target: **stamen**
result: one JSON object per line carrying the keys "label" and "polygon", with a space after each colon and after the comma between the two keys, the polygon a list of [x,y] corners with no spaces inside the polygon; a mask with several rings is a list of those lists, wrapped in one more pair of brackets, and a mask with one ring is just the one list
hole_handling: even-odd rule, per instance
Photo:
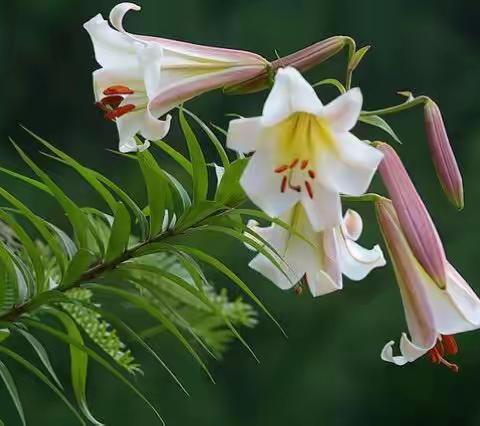
{"label": "stamen", "polygon": [[443,347],[445,348],[445,352],[450,355],[456,355],[458,352],[458,346],[453,336],[447,335],[442,335],[442,339]]}
{"label": "stamen", "polygon": [[109,120],[113,120],[122,116],[134,110],[135,109],[135,105],[131,104],[127,104],[114,109],[105,113],[105,118]]}
{"label": "stamen", "polygon": [[310,182],[306,181],[304,182],[308,194],[311,199],[313,199],[313,190],[310,184]]}
{"label": "stamen", "polygon": [[115,85],[109,87],[103,91],[104,95],[108,96],[113,95],[129,95],[134,94],[134,90],[133,90],[126,86],[120,85]]}
{"label": "stamen", "polygon": [[304,160],[302,161],[300,166],[301,170],[304,170],[307,166],[309,162],[309,160]]}
{"label": "stamen", "polygon": [[291,169],[293,168],[298,164],[299,160],[297,157],[296,159],[295,159],[290,163],[289,168]]}
{"label": "stamen", "polygon": [[283,194],[286,190],[287,182],[287,176],[283,176],[281,184],[281,191]]}
{"label": "stamen", "polygon": [[313,179],[317,176],[316,175],[315,171],[310,169],[308,172],[309,177],[312,179]]}
{"label": "stamen", "polygon": [[96,102],[95,105],[97,107],[103,111],[106,112],[110,111],[101,101],[100,102]]}
{"label": "stamen", "polygon": [[277,173],[282,173],[288,169],[290,167],[287,165],[282,165],[274,169],[274,172]]}
{"label": "stamen", "polygon": [[113,108],[117,108],[123,100],[123,97],[118,95],[113,95],[111,96],[107,96],[104,98],[99,102],[105,106],[109,106]]}
{"label": "stamen", "polygon": [[457,364],[448,362],[448,361],[443,358],[440,358],[440,363],[444,365],[449,368],[452,372],[457,373],[459,372],[459,367]]}

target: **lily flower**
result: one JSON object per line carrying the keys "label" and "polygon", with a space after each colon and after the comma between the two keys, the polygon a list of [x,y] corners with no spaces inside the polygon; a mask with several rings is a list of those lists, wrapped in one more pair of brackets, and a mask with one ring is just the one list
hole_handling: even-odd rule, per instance
{"label": "lily flower", "polygon": [[393,355],[393,349],[394,341],[388,342],[383,349],[381,355],[382,359],[400,366],[413,361],[426,354],[432,362],[445,365],[453,371],[458,372],[458,366],[447,360],[447,355],[455,355],[459,350],[453,335],[458,333],[480,328],[480,300],[471,288],[451,264],[447,263],[446,270],[447,281],[444,290],[438,287],[416,258],[401,228],[400,222],[393,205],[390,201],[385,199],[376,203],[378,221],[393,264],[403,303],[409,335],[403,333],[400,340],[400,355]]}
{"label": "lily flower", "polygon": [[275,250],[275,254],[280,257],[284,266],[281,270],[268,259],[265,255],[260,253],[249,263],[250,267],[263,275],[283,290],[289,289],[295,286],[304,278],[314,298],[341,289],[343,285],[342,274],[355,281],[363,279],[372,269],[385,265],[385,261],[382,251],[378,245],[369,250],[362,247],[356,242],[362,233],[363,223],[359,214],[351,209],[346,212],[341,224],[334,228],[324,231],[316,232],[312,227],[304,209],[301,204],[297,204],[279,218],[290,226],[291,230],[276,224],[266,227],[259,227],[255,221],[251,221],[248,226],[253,233],[246,232],[246,235],[260,243],[268,243],[268,247]]}
{"label": "lily flower", "polygon": [[93,73],[95,99],[98,106],[104,110],[106,118],[116,122],[120,137],[120,150],[124,152],[138,150],[134,137],[138,132],[147,139],[157,140],[165,136],[169,129],[171,117],[167,115],[163,121],[158,119],[180,104],[205,92],[251,79],[269,67],[269,62],[260,56],[250,52],[197,45],[168,39],[132,34],[125,31],[122,21],[126,13],[130,10],[139,11],[140,7],[132,3],[121,3],[113,8],[110,14],[110,24],[99,14],[83,25],[92,39],[96,59],[101,67]]}
{"label": "lily flower", "polygon": [[326,229],[341,223],[341,209],[339,193],[351,195],[361,195],[366,191],[383,156],[381,152],[359,139],[350,132],[357,122],[362,105],[362,94],[358,88],[350,90],[324,107],[311,86],[293,66],[278,70],[272,90],[265,103],[261,117],[235,119],[230,122],[227,140],[228,147],[242,153],[255,151],[241,178],[241,185],[250,199],[270,216],[278,217],[298,202],[302,204],[315,231]]}

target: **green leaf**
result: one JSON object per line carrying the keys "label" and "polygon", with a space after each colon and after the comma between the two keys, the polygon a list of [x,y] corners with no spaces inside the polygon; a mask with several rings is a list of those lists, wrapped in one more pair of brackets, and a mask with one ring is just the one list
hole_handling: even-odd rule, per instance
{"label": "green leaf", "polygon": [[348,66],[348,67],[350,71],[354,71],[358,66],[361,61],[370,48],[372,46],[368,46],[368,45],[361,48],[354,53],[350,59]]}
{"label": "green leaf", "polygon": [[0,167],[0,172],[16,178],[17,179],[26,183],[40,190],[45,192],[50,195],[53,195],[49,188],[44,184],[43,183],[31,178],[11,170]]}
{"label": "green leaf", "polygon": [[130,216],[126,208],[123,203],[119,202],[118,201],[116,210],[106,253],[105,260],[108,262],[124,253],[127,248],[130,236],[131,228]]}
{"label": "green leaf", "polygon": [[208,173],[205,158],[201,147],[195,135],[186,119],[182,108],[180,108],[179,116],[180,120],[180,124],[187,143],[193,170],[192,180],[193,178],[193,200],[194,204],[202,201],[206,199],[208,191]]}
{"label": "green leaf", "polygon": [[[70,336],[40,322],[28,319],[24,319],[23,322],[30,326],[44,331],[66,343],[75,346],[86,353],[108,371],[127,386],[147,404],[164,426],[166,425],[159,413],[146,397],[136,387],[105,360],[95,352],[89,348],[81,344]],[[5,349],[0,346],[0,350]]]}
{"label": "green leaf", "polygon": [[16,331],[24,337],[30,344],[33,348],[37,354],[39,358],[57,385],[61,389],[63,389],[63,386],[56,375],[53,367],[50,361],[47,351],[38,339],[28,332],[17,327]]}
{"label": "green leaf", "polygon": [[186,246],[175,244],[175,248],[192,256],[209,265],[220,272],[228,278],[235,284],[257,304],[276,325],[285,336],[286,335],[282,327],[265,306],[241,279],[225,265],[217,259],[198,249]]}
{"label": "green leaf", "polygon": [[319,86],[328,85],[332,85],[337,88],[340,93],[341,94],[345,94],[346,90],[342,83],[336,79],[333,79],[330,78],[319,81],[311,86],[315,88]]}
{"label": "green leaf", "polygon": [[[88,354],[74,345],[70,345],[70,360],[72,385],[77,402],[81,411],[88,420],[95,425],[100,426],[104,425],[94,418],[89,409],[86,397],[86,391],[88,368]],[[62,322],[70,338],[83,347],[84,343],[82,336],[75,323],[69,316],[62,312],[49,308],[47,312],[48,312]]]}
{"label": "green leaf", "polygon": [[199,117],[192,112],[183,107],[183,111],[186,113],[196,121],[208,137],[214,146],[216,150],[219,155],[222,165],[226,169],[228,169],[230,162],[226,152],[223,146],[217,137],[213,132],[208,126],[207,124],[202,121]]}
{"label": "green leaf", "polygon": [[65,211],[70,222],[74,230],[75,237],[77,242],[80,247],[85,248],[87,247],[87,242],[88,222],[85,216],[79,207],[54,183],[52,179],[35,164],[12,140],[14,146],[22,158],[32,169],[37,175],[48,187],[56,199]]}
{"label": "green leaf", "polygon": [[217,202],[205,200],[196,204],[195,204],[185,211],[178,221],[176,228],[178,230],[184,230],[201,221],[207,218],[217,212],[226,208]]}
{"label": "green leaf", "polygon": [[87,287],[94,290],[115,295],[121,297],[144,311],[161,322],[170,333],[178,339],[199,364],[211,380],[213,383],[214,381],[208,369],[203,361],[175,325],[165,314],[144,298],[136,294],[117,288],[96,284],[88,284]]}
{"label": "green leaf", "polygon": [[364,116],[360,115],[359,121],[373,126],[379,128],[389,134],[397,143],[402,144],[401,140],[390,126],[384,119],[379,116],[375,115]]}
{"label": "green leaf", "polygon": [[149,205],[150,219],[150,237],[153,237],[157,235],[162,231],[166,207],[166,200],[168,188],[166,184],[167,183],[160,167],[151,153],[147,150],[136,153],[145,181]]}
{"label": "green leaf", "polygon": [[77,418],[82,426],[87,426],[86,425],[81,416],[60,390],[36,367],[28,361],[19,355],[7,348],[0,345],[0,351],[8,356],[17,362],[33,374],[43,382],[61,399]]}
{"label": "green leaf", "polygon": [[2,242],[0,242],[0,313],[4,313],[13,307],[17,303],[19,295],[19,282],[14,264],[11,258],[10,252],[6,249]]}
{"label": "green leaf", "polygon": [[167,143],[163,141],[160,140],[152,142],[161,149],[175,161],[191,176],[193,176],[193,172],[192,165],[189,160],[176,150]]}
{"label": "green leaf", "polygon": [[0,360],[0,375],[5,384],[10,395],[14,403],[18,413],[23,425],[25,426],[26,422],[24,412],[15,383],[11,374],[6,365]]}
{"label": "green leaf", "polygon": [[77,252],[74,256],[69,264],[66,272],[61,283],[61,287],[67,287],[72,284],[76,282],[81,276],[89,267],[91,265],[95,258],[94,254],[89,250],[81,248]]}
{"label": "green leaf", "polygon": [[215,200],[220,203],[227,206],[235,206],[247,199],[244,191],[240,184],[240,179],[244,170],[248,163],[248,159],[244,158],[245,159],[239,159],[231,163],[230,167],[225,171],[216,192]]}

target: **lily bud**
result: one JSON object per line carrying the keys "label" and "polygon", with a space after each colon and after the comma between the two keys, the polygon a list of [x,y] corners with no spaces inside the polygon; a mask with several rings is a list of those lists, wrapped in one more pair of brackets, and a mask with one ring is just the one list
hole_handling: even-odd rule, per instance
{"label": "lily bud", "polygon": [[387,144],[379,143],[376,147],[384,154],[384,158],[379,167],[379,172],[391,198],[403,230],[415,256],[425,270],[440,288],[445,288],[446,282],[446,258],[443,246],[434,224],[425,206],[395,150]]}
{"label": "lily bud", "polygon": [[440,109],[435,102],[429,100],[425,105],[424,109],[425,125],[427,136],[433,163],[439,180],[444,192],[449,200],[459,209],[462,209],[464,205],[464,198],[462,178],[460,171],[450,144]]}
{"label": "lily bud", "polygon": [[310,46],[271,62],[270,67],[266,69],[260,74],[246,81],[225,88],[224,93],[232,95],[246,94],[258,92],[268,88],[272,77],[279,68],[283,68],[289,66],[296,68],[299,72],[304,72],[325,61],[340,51],[346,44],[347,37],[341,36],[334,36],[316,43]]}

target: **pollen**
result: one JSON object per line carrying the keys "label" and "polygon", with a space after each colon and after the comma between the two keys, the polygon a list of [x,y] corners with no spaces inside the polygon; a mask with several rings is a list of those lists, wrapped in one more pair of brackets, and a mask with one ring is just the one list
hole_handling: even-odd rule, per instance
{"label": "pollen", "polygon": [[281,183],[281,189],[280,189],[283,194],[286,190],[287,184],[287,176],[283,176]]}
{"label": "pollen", "polygon": [[309,160],[302,160],[300,167],[301,170],[303,170],[308,166]]}
{"label": "pollen", "polygon": [[115,85],[109,87],[103,91],[103,94],[107,96],[116,95],[129,95],[134,94],[134,90],[133,90],[126,86],[120,85]]}
{"label": "pollen", "polygon": [[313,198],[313,189],[309,181],[305,181],[304,183],[305,183],[306,190],[308,194],[308,195],[312,200]]}
{"label": "pollen", "polygon": [[287,169],[288,171],[289,166],[287,165],[282,165],[274,169],[274,172],[277,173],[282,173],[286,171]]}
{"label": "pollen", "polygon": [[117,108],[123,100],[123,97],[119,95],[110,95],[112,96],[107,96],[103,98],[100,102],[101,104],[105,106],[109,106],[113,108]]}
{"label": "pollen", "polygon": [[442,335],[438,340],[435,346],[427,352],[427,356],[429,357],[430,361],[436,364],[443,365],[450,369],[453,373],[458,373],[459,369],[458,365],[450,362],[445,358],[445,354],[450,355],[454,355],[458,353],[458,347],[455,340],[453,336]]}
{"label": "pollen", "polygon": [[310,169],[308,172],[308,174],[311,179],[315,179],[316,175],[315,171]]}
{"label": "pollen", "polygon": [[105,118],[108,120],[113,120],[122,116],[134,110],[135,109],[135,105],[131,104],[127,104],[114,109],[105,113]]}
{"label": "pollen", "polygon": [[291,169],[295,168],[299,161],[299,160],[300,159],[296,158],[290,163],[289,168]]}

